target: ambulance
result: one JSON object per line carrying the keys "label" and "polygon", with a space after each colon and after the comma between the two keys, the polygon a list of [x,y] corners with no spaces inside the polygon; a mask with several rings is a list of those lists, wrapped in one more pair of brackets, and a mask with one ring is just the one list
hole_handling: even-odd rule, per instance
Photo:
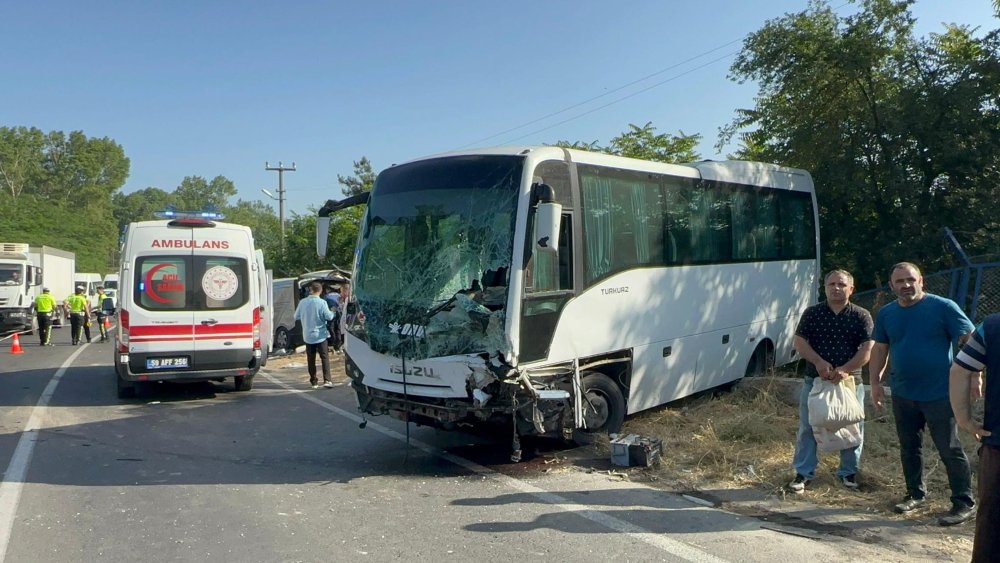
{"label": "ambulance", "polygon": [[118,397],[133,397],[140,382],[175,381],[221,381],[231,377],[236,391],[249,391],[253,385],[253,378],[266,361],[270,335],[269,273],[265,270],[262,252],[255,248],[252,231],[246,226],[221,222],[222,216],[216,213],[186,213],[169,211],[156,214],[163,220],[131,223],[127,228],[120,267],[115,352]]}

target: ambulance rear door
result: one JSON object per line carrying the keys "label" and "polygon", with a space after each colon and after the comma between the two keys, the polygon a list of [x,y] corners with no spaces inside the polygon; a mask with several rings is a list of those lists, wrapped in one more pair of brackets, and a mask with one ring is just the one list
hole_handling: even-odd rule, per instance
{"label": "ambulance rear door", "polygon": [[254,251],[249,228],[219,224],[213,228],[192,228],[193,246],[189,276],[194,328],[194,369],[199,370],[215,370],[248,367],[254,355],[254,327],[255,313],[259,316],[259,293],[254,290],[257,283],[256,272],[252,271],[254,259]]}
{"label": "ambulance rear door", "polygon": [[192,298],[189,291],[192,261],[192,251],[185,242],[191,235],[185,230],[172,230],[167,235],[162,228],[136,228],[136,247],[143,246],[141,250],[136,249],[132,272],[125,271],[126,275],[133,275],[132,292],[133,305],[129,312],[129,362],[132,373],[149,373],[192,369],[194,360],[194,316],[191,307]]}

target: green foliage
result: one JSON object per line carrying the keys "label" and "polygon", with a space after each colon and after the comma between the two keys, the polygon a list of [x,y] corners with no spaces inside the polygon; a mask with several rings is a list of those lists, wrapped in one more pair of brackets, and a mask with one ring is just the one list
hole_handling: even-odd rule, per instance
{"label": "green foliage", "polygon": [[910,1],[864,0],[858,13],[841,18],[823,1],[812,1],[807,10],[770,21],[748,37],[730,72],[736,81],[755,80],[759,88],[754,107],[738,110],[736,119],[721,132],[720,147],[736,137],[743,145],[736,157],[780,163],[810,170],[816,183],[826,269],[838,267],[853,270],[859,289],[873,286],[889,265],[901,260],[915,261],[929,271],[952,265],[941,235],[944,225],[967,235],[963,240],[971,255],[995,248],[1000,240],[986,203],[996,201],[1000,159],[1000,118],[997,93],[1000,89],[1000,41],[996,30],[978,39],[966,26],[946,26],[944,32],[922,39],[914,37]]}
{"label": "green foliage", "polygon": [[337,179],[338,183],[344,186],[343,193],[347,196],[357,195],[364,192],[369,191],[373,188],[377,174],[374,171],[371,163],[366,157],[362,157],[359,161],[354,161],[353,164],[354,175],[345,177],[338,174]]}
{"label": "green foliage", "polygon": [[229,199],[238,193],[236,188],[232,181],[222,176],[217,176],[209,182],[199,176],[188,176],[183,179],[181,183],[172,193],[179,210],[222,210],[227,207]]}
{"label": "green foliage", "polygon": [[640,127],[629,123],[629,130],[613,138],[608,146],[601,147],[598,141],[582,142],[559,141],[554,145],[562,147],[585,150],[652,161],[672,163],[696,161],[701,158],[695,149],[702,136],[698,134],[687,135],[679,131],[679,135],[657,134],[651,121]]}
{"label": "green foliage", "polygon": [[114,255],[118,238],[113,226],[112,196],[123,184],[128,175],[130,163],[121,146],[107,138],[88,138],[79,130],[68,134],[56,131],[45,133],[36,128],[16,127],[0,127],[0,226],[0,240],[52,246],[76,253],[77,270],[104,273],[115,269]]}
{"label": "green foliage", "polygon": [[153,220],[155,212],[164,210],[171,206],[176,206],[176,201],[172,194],[155,187],[149,187],[129,194],[115,193],[112,199],[112,206],[118,234],[123,235],[128,223],[146,220]]}

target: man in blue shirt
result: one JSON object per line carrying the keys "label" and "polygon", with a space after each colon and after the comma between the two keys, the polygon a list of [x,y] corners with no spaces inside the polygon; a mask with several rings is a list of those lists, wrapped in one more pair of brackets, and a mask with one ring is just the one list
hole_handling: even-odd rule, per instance
{"label": "man in blue shirt", "polygon": [[980,384],[979,375],[985,368],[988,373],[1000,375],[1000,314],[994,314],[987,317],[956,357],[950,372],[950,393],[951,403],[957,424],[981,442],[979,453],[978,492],[979,502],[972,563],[986,563],[1000,560],[1000,536],[997,532],[1000,527],[1000,434],[995,434],[991,431],[1000,427],[1000,384],[986,385],[984,420],[982,425],[972,419],[970,398],[975,395]]}
{"label": "man in blue shirt", "polygon": [[922,431],[927,427],[947,472],[951,493],[952,509],[938,521],[941,526],[960,524],[973,516],[975,503],[973,498],[970,465],[958,437],[956,421],[949,400],[949,372],[952,360],[952,345],[957,341],[964,342],[975,327],[953,300],[923,292],[923,281],[919,268],[912,263],[902,262],[894,265],[890,273],[890,285],[898,299],[882,307],[877,313],[874,330],[874,344],[869,367],[872,403],[881,408],[885,395],[883,384],[887,360],[891,360],[890,381],[893,411],[907,493],[903,501],[893,507],[897,513],[906,513],[926,505],[926,488],[923,480],[922,451]]}
{"label": "man in blue shirt", "polygon": [[326,301],[320,296],[323,290],[321,282],[315,281],[310,284],[310,295],[299,302],[295,312],[295,320],[301,322],[303,337],[306,347],[310,383],[313,389],[319,388],[316,367],[316,356],[319,355],[322,367],[324,381],[323,386],[327,388],[333,387],[328,356],[328,344],[329,332],[326,324],[333,319],[333,314],[330,310]]}

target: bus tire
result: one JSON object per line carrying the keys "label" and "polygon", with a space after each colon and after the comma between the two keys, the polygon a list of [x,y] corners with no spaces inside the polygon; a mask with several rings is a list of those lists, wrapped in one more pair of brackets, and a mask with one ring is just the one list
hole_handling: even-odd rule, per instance
{"label": "bus tire", "polygon": [[757,346],[748,363],[745,373],[745,377],[754,377],[766,375],[774,366],[774,354],[767,342],[762,342]]}
{"label": "bus tire", "polygon": [[253,386],[253,375],[249,375],[245,376],[234,376],[234,383],[235,391],[242,392],[251,390]]}
{"label": "bus tire", "polygon": [[626,411],[625,400],[620,387],[605,374],[594,372],[587,372],[581,380],[581,385],[584,396],[582,400],[584,411],[583,415],[587,428],[574,429],[573,440],[578,444],[585,445],[593,443],[599,434],[613,433],[619,431],[623,424]]}

